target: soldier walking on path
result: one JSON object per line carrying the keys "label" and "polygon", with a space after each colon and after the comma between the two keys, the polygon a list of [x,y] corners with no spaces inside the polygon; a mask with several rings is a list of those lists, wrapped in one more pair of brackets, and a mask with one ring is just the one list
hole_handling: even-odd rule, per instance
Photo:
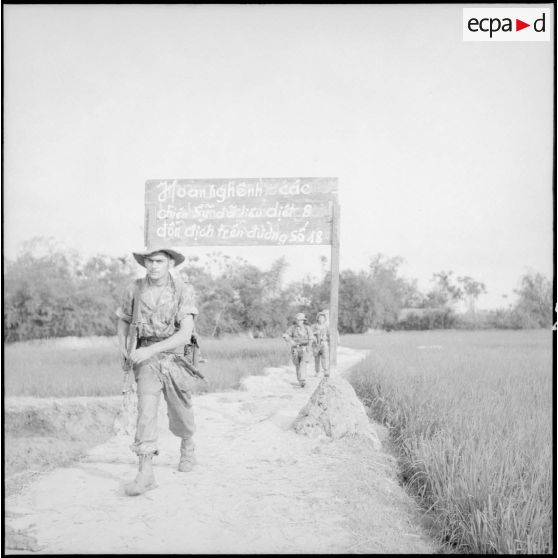
{"label": "soldier walking on path", "polygon": [[138,415],[134,442],[130,449],[139,456],[139,471],[136,479],[124,487],[127,495],[138,495],[156,486],[152,464],[152,457],[158,454],[157,440],[158,436],[157,422],[159,399],[162,391],[168,407],[169,426],[172,433],[181,439],[178,471],[189,472],[195,464],[193,436],[195,428],[192,406],[192,389],[195,381],[184,365],[185,346],[191,342],[194,324],[194,318],[197,314],[192,285],[171,274],[169,270],[185,261],[182,254],[165,246],[132,253],[137,262],[146,269],[145,277],[135,280],[126,289],[120,306],[116,312],[118,318],[118,337],[122,366],[124,370],[132,368],[137,385],[138,405]]}
{"label": "soldier walking on path", "polygon": [[302,312],[295,315],[295,324],[290,326],[282,337],[290,344],[292,360],[295,365],[297,378],[301,387],[304,387],[306,383],[306,371],[307,365],[310,359],[310,353],[314,338],[312,330],[306,323],[306,316]]}
{"label": "soldier walking on path", "polygon": [[315,338],[315,344],[313,345],[313,349],[315,368],[315,374],[318,375],[320,371],[320,365],[325,377],[329,377],[329,342],[330,340],[329,327],[327,323],[327,317],[326,313],[322,311],[317,314],[317,323],[312,326],[313,333]]}

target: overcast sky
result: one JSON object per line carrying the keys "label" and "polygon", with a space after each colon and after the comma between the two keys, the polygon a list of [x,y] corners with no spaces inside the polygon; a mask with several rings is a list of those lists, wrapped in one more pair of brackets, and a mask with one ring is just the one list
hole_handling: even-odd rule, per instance
{"label": "overcast sky", "polygon": [[[149,178],[209,178],[338,176],[341,210],[341,269],[363,269],[375,252],[405,258],[403,273],[427,289],[431,273],[444,269],[484,281],[489,291],[479,303],[486,308],[508,303],[501,295],[512,293],[521,274],[530,269],[552,276],[552,205],[553,61],[552,42],[463,42],[461,5],[235,5],[4,5],[4,254],[13,259],[24,241],[34,236],[52,236],[85,255],[96,253],[122,255],[143,246],[144,187]],[[327,247],[221,249],[264,267],[284,253],[290,264],[286,280],[320,273],[319,255],[330,253]]]}

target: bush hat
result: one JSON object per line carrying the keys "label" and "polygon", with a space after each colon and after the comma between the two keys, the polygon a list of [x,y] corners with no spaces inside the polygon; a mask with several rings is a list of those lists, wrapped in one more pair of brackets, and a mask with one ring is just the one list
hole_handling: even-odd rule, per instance
{"label": "bush hat", "polygon": [[316,318],[317,319],[321,316],[325,316],[323,317],[327,320],[328,315],[326,311],[321,311],[317,313]]}
{"label": "bush hat", "polygon": [[297,313],[295,316],[295,320],[297,320],[301,319],[306,320],[306,317],[304,313]]}
{"label": "bush hat", "polygon": [[146,257],[157,252],[163,252],[169,256],[175,262],[175,266],[178,266],[184,262],[185,256],[179,252],[170,248],[166,246],[153,246],[142,251],[134,252],[132,253],[136,261],[143,267],[145,267],[145,261],[144,261]]}

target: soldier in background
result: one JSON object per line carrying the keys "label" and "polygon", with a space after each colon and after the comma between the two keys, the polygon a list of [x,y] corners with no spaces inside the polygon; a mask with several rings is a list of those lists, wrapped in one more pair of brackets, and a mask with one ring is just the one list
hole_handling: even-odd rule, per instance
{"label": "soldier in background", "polygon": [[313,346],[313,351],[315,367],[315,374],[318,375],[320,371],[320,364],[325,377],[329,377],[329,343],[330,341],[329,326],[327,322],[327,316],[326,312],[322,311],[317,314],[317,323],[312,326],[312,330],[315,338],[315,342]]}
{"label": "soldier in background", "polygon": [[295,317],[295,323],[288,328],[283,337],[290,346],[292,359],[296,369],[297,378],[301,387],[304,388],[306,383],[306,371],[307,365],[310,360],[310,353],[314,339],[314,335],[311,328],[306,322],[306,317],[304,313],[298,313]]}

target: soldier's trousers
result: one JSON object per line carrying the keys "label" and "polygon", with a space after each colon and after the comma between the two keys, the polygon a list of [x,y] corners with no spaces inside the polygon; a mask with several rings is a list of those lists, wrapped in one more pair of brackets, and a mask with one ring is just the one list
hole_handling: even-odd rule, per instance
{"label": "soldier's trousers", "polygon": [[291,352],[292,360],[295,366],[296,371],[297,379],[301,385],[305,382],[306,378],[306,372],[307,364],[309,360],[309,354],[308,350],[306,346],[295,346],[297,347],[292,347]]}
{"label": "soldier's trousers", "polygon": [[327,344],[323,343],[316,349],[314,353],[314,357],[315,371],[317,375],[320,371],[320,363],[323,372],[328,371],[329,367],[329,348]]}
{"label": "soldier's trousers", "polygon": [[134,371],[137,384],[138,408],[138,416],[134,443],[130,448],[137,454],[158,454],[158,427],[157,422],[160,397],[162,392],[167,404],[169,423],[169,427],[172,433],[182,439],[191,439],[195,430],[195,426],[192,405],[192,389],[194,380],[176,361],[173,354],[164,353],[156,355],[134,366]]}

